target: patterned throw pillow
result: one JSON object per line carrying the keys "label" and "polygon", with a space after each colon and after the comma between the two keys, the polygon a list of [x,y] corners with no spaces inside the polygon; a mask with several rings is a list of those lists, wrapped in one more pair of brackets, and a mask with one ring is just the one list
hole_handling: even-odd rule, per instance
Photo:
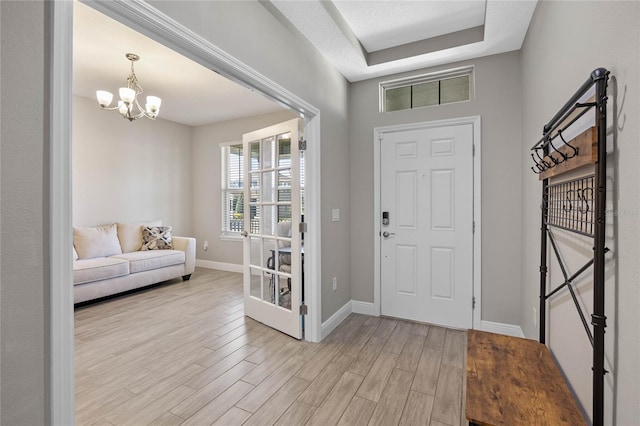
{"label": "patterned throw pillow", "polygon": [[143,242],[141,249],[142,251],[149,250],[153,250],[172,249],[172,226],[142,226]]}

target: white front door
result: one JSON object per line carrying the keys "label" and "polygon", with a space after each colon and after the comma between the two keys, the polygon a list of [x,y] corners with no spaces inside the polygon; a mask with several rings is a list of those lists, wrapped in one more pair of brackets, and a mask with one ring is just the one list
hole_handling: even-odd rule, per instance
{"label": "white front door", "polygon": [[294,119],[289,121],[243,135],[244,169],[244,279],[244,306],[246,315],[298,339],[302,338],[302,319],[300,315],[301,293],[301,235],[298,231],[298,226],[301,221],[300,160],[298,143],[300,136],[301,119]]}
{"label": "white front door", "polygon": [[473,313],[473,124],[448,126],[384,133],[380,146],[381,170],[380,197],[381,221],[381,314],[390,316],[460,328],[472,328]]}

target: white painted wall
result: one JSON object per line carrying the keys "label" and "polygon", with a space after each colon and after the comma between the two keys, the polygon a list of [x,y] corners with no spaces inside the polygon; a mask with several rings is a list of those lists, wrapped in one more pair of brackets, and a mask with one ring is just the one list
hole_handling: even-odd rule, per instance
{"label": "white painted wall", "polygon": [[164,225],[172,225],[174,235],[193,236],[192,219],[193,206],[192,187],[192,127],[160,119],[154,120],[140,119],[130,123],[114,111],[102,111],[95,100],[74,96],[73,107],[73,218],[75,226],[92,226],[117,222],[132,222],[161,219]]}
{"label": "white painted wall", "polygon": [[[196,253],[196,258],[202,260],[232,264],[242,265],[243,261],[242,239],[231,241],[227,239],[221,239],[221,171],[220,144],[228,142],[242,142],[242,134],[297,117],[290,111],[284,111],[253,117],[234,120],[193,128],[192,152],[193,192],[193,235],[198,241]],[[203,241],[208,241],[209,249],[205,252],[203,248]]]}
{"label": "white painted wall", "polygon": [[[615,212],[607,217],[608,246],[613,252],[607,256],[606,281],[606,310],[608,318],[606,336],[606,368],[612,372],[605,377],[605,424],[636,425],[640,416],[640,320],[639,311],[640,293],[638,283],[640,260],[639,228],[640,206],[639,198],[640,176],[639,124],[640,62],[640,4],[636,2],[569,2],[543,1],[538,5],[522,50],[523,111],[522,200],[523,223],[522,310],[521,325],[527,337],[537,338],[538,330],[533,326],[532,310],[538,303],[540,202],[541,186],[536,176],[530,172],[527,151],[541,137],[542,127],[546,123],[597,67],[605,67],[613,73],[609,84],[608,133],[608,192],[609,206]],[[571,301],[566,292],[553,299],[551,306],[550,347],[587,413],[591,415],[591,348]],[[590,245],[575,238],[563,238],[564,254],[571,274],[590,254]],[[578,283],[578,292],[585,306],[591,310],[592,288],[589,275]],[[551,283],[559,285],[559,271],[555,266],[551,272]]]}
{"label": "white painted wall", "polygon": [[[351,186],[352,201],[351,234],[351,275],[352,297],[356,301],[373,302],[374,282],[374,227],[373,218],[374,190],[373,131],[375,127],[481,115],[482,125],[482,320],[518,325],[520,318],[520,291],[521,201],[520,189],[521,123],[520,57],[518,51],[449,65],[359,82],[351,85],[350,96]],[[471,65],[475,65],[475,97],[472,101],[380,114],[378,104],[379,85],[381,81]]]}

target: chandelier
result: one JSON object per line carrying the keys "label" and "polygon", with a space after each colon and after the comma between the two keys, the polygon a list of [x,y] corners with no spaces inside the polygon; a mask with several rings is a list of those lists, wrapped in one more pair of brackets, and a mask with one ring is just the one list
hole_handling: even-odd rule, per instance
{"label": "chandelier", "polygon": [[139,83],[134,71],[134,63],[140,59],[139,55],[132,53],[128,53],[124,56],[131,62],[131,72],[127,79],[127,87],[123,87],[119,89],[119,93],[120,99],[117,106],[109,107],[114,95],[110,92],[100,90],[96,92],[97,100],[103,110],[117,110],[125,118],[131,121],[144,117],[154,120],[157,117],[161,103],[161,98],[154,96],[147,96],[145,108],[142,108],[138,101],[138,95],[143,94],[143,88]]}

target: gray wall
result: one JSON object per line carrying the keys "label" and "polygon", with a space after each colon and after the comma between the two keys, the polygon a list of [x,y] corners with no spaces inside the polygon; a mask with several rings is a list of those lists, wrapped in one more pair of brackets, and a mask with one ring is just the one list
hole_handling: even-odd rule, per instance
{"label": "gray wall", "polygon": [[192,127],[160,119],[153,121],[143,118],[130,123],[114,111],[102,111],[95,100],[73,96],[73,218],[75,226],[93,226],[117,222],[132,222],[161,219],[164,225],[172,225],[174,235],[192,236],[192,162]]}
{"label": "gray wall", "polygon": [[48,73],[44,71],[49,67],[47,55],[48,41],[45,31],[46,2],[13,2],[1,1],[0,6],[1,69],[0,166],[0,332],[2,339],[0,358],[1,397],[0,402],[0,423],[4,425],[42,425],[47,423],[48,393],[49,386],[48,371],[49,358],[48,347],[49,334],[48,325],[48,221],[49,217],[47,201],[48,185],[47,147],[48,135],[47,111]]}
{"label": "gray wall", "polygon": [[[483,115],[483,160],[504,151],[504,157],[525,159],[525,148],[538,138],[541,126],[593,67],[605,66],[613,70],[617,81],[616,111],[617,193],[618,224],[614,303],[609,322],[616,330],[606,336],[616,349],[611,358],[615,368],[607,380],[614,380],[616,424],[635,424],[640,416],[639,373],[640,339],[638,308],[640,297],[638,286],[640,250],[638,243],[639,186],[638,120],[639,66],[638,3],[603,3],[542,2],[536,13],[522,55],[523,98],[520,103],[519,73],[501,69],[518,66],[518,53],[474,61],[497,73],[482,89],[477,79],[477,102],[457,107],[456,115]],[[0,7],[1,46],[0,141],[0,333],[3,341],[0,350],[0,424],[47,424],[49,379],[48,312],[48,233],[47,100],[49,67],[46,3],[42,2],[1,2]],[[347,120],[347,82],[303,41],[298,41],[256,2],[156,2],[155,5],[209,40],[322,109],[323,295],[323,320],[352,298],[347,285],[337,293],[330,290],[330,276],[350,278],[350,240],[358,245],[353,262],[354,300],[372,301],[372,223],[366,224],[367,213],[372,207],[372,154],[366,143],[372,143],[372,127],[396,123],[383,120],[368,109],[377,106],[377,90],[370,94],[365,82],[354,86],[352,112],[357,104],[366,108],[352,128],[353,155],[351,164]],[[521,170],[508,167],[502,173],[483,177],[483,188],[499,184],[510,194],[514,185],[523,190],[522,209],[509,205],[514,217],[523,216],[522,232],[507,221],[503,227],[499,215],[483,214],[485,254],[500,244],[504,256],[514,262],[517,276],[522,252],[522,315],[517,317],[529,337],[535,337],[530,311],[535,302],[538,183],[528,174],[528,162]],[[503,278],[511,274],[509,261],[483,269],[498,279],[507,300],[482,306],[488,320],[511,322],[520,305],[510,294],[512,288],[519,297],[518,283],[505,286]],[[444,118],[453,112],[440,109],[441,113],[407,112],[397,122],[410,122]],[[330,221],[331,208],[341,208],[343,220],[335,224]],[[486,190],[484,204],[505,198]],[[350,192],[353,196],[354,224],[350,239]],[[522,118],[523,142],[517,141]],[[577,358],[585,353],[576,347]],[[504,303],[509,312],[500,309],[499,304]],[[556,79],[547,78],[551,69]],[[493,97],[493,105],[483,100]],[[499,243],[508,236],[507,245]],[[600,56],[593,56],[599,46]]]}
{"label": "gray wall", "polygon": [[[351,299],[348,281],[350,273],[349,248],[350,244],[349,231],[350,217],[349,194],[349,151],[347,117],[347,102],[348,82],[306,40],[297,38],[277,20],[258,1],[216,1],[212,2],[192,1],[152,1],[152,5],[238,59],[297,95],[321,110],[322,164],[322,202],[322,320],[326,320]],[[331,208],[341,208],[341,222],[331,222]],[[336,292],[331,290],[331,279],[335,275],[340,283]]]}
{"label": "gray wall", "polygon": [[[523,228],[522,312],[521,324],[528,338],[537,338],[538,331],[533,325],[532,308],[538,304],[539,214],[540,184],[529,168],[525,153],[540,138],[542,127],[597,67],[605,67],[613,73],[609,86],[608,186],[609,208],[615,212],[607,218],[608,247],[613,251],[607,257],[606,299],[607,303],[606,368],[612,372],[606,376],[605,424],[634,425],[640,418],[640,367],[640,319],[638,308],[640,294],[638,285],[640,254],[638,218],[640,214],[639,191],[640,186],[639,123],[640,4],[636,2],[566,2],[544,1],[538,5],[522,50],[523,112],[523,153],[522,158]],[[552,302],[550,336],[551,349],[587,412],[591,414],[591,348],[569,299],[563,294]],[[569,240],[574,252],[565,250],[564,255],[574,273],[577,268],[577,260],[588,255],[589,247]],[[586,307],[591,308],[591,283],[579,283],[578,292]],[[559,280],[556,270],[554,283]]]}
{"label": "gray wall", "polygon": [[[51,64],[48,56],[50,19],[47,2],[1,1],[0,5],[2,45],[1,102],[2,109],[0,195],[2,220],[0,224],[1,248],[0,258],[1,284],[0,327],[2,338],[0,373],[1,379],[0,424],[48,424],[49,354],[48,286],[49,278],[47,260],[49,255],[47,199],[48,195],[47,136],[47,81]],[[348,284],[336,292],[331,292],[330,276],[338,276],[347,282],[349,275],[349,159],[347,119],[347,82],[320,54],[309,49],[307,42],[299,41],[257,2],[162,2],[152,3],[194,31],[316,106],[322,111],[322,229],[323,319],[327,318],[351,299]],[[331,223],[330,209],[340,207],[344,220]]]}
{"label": "gray wall", "polygon": [[[231,241],[227,239],[221,239],[221,203],[220,144],[228,142],[242,142],[242,134],[295,118],[296,115],[288,111],[283,111],[259,116],[228,121],[204,126],[194,127],[193,132],[192,166],[193,176],[193,234],[197,239],[196,259],[241,265],[243,261],[243,250],[242,239]],[[210,245],[208,251],[203,251],[203,243],[206,239]]]}
{"label": "gray wall", "polygon": [[[359,82],[351,85],[350,96],[351,184],[352,203],[351,234],[351,270],[352,298],[359,301],[374,302],[374,224],[372,215],[374,198],[373,127],[481,115],[482,180],[482,319],[509,324],[520,324],[520,260],[521,234],[520,169],[521,147],[520,138],[521,118],[520,57],[518,51],[440,67]],[[475,99],[466,102],[381,114],[378,108],[379,81],[453,68],[471,64],[475,64]]]}

